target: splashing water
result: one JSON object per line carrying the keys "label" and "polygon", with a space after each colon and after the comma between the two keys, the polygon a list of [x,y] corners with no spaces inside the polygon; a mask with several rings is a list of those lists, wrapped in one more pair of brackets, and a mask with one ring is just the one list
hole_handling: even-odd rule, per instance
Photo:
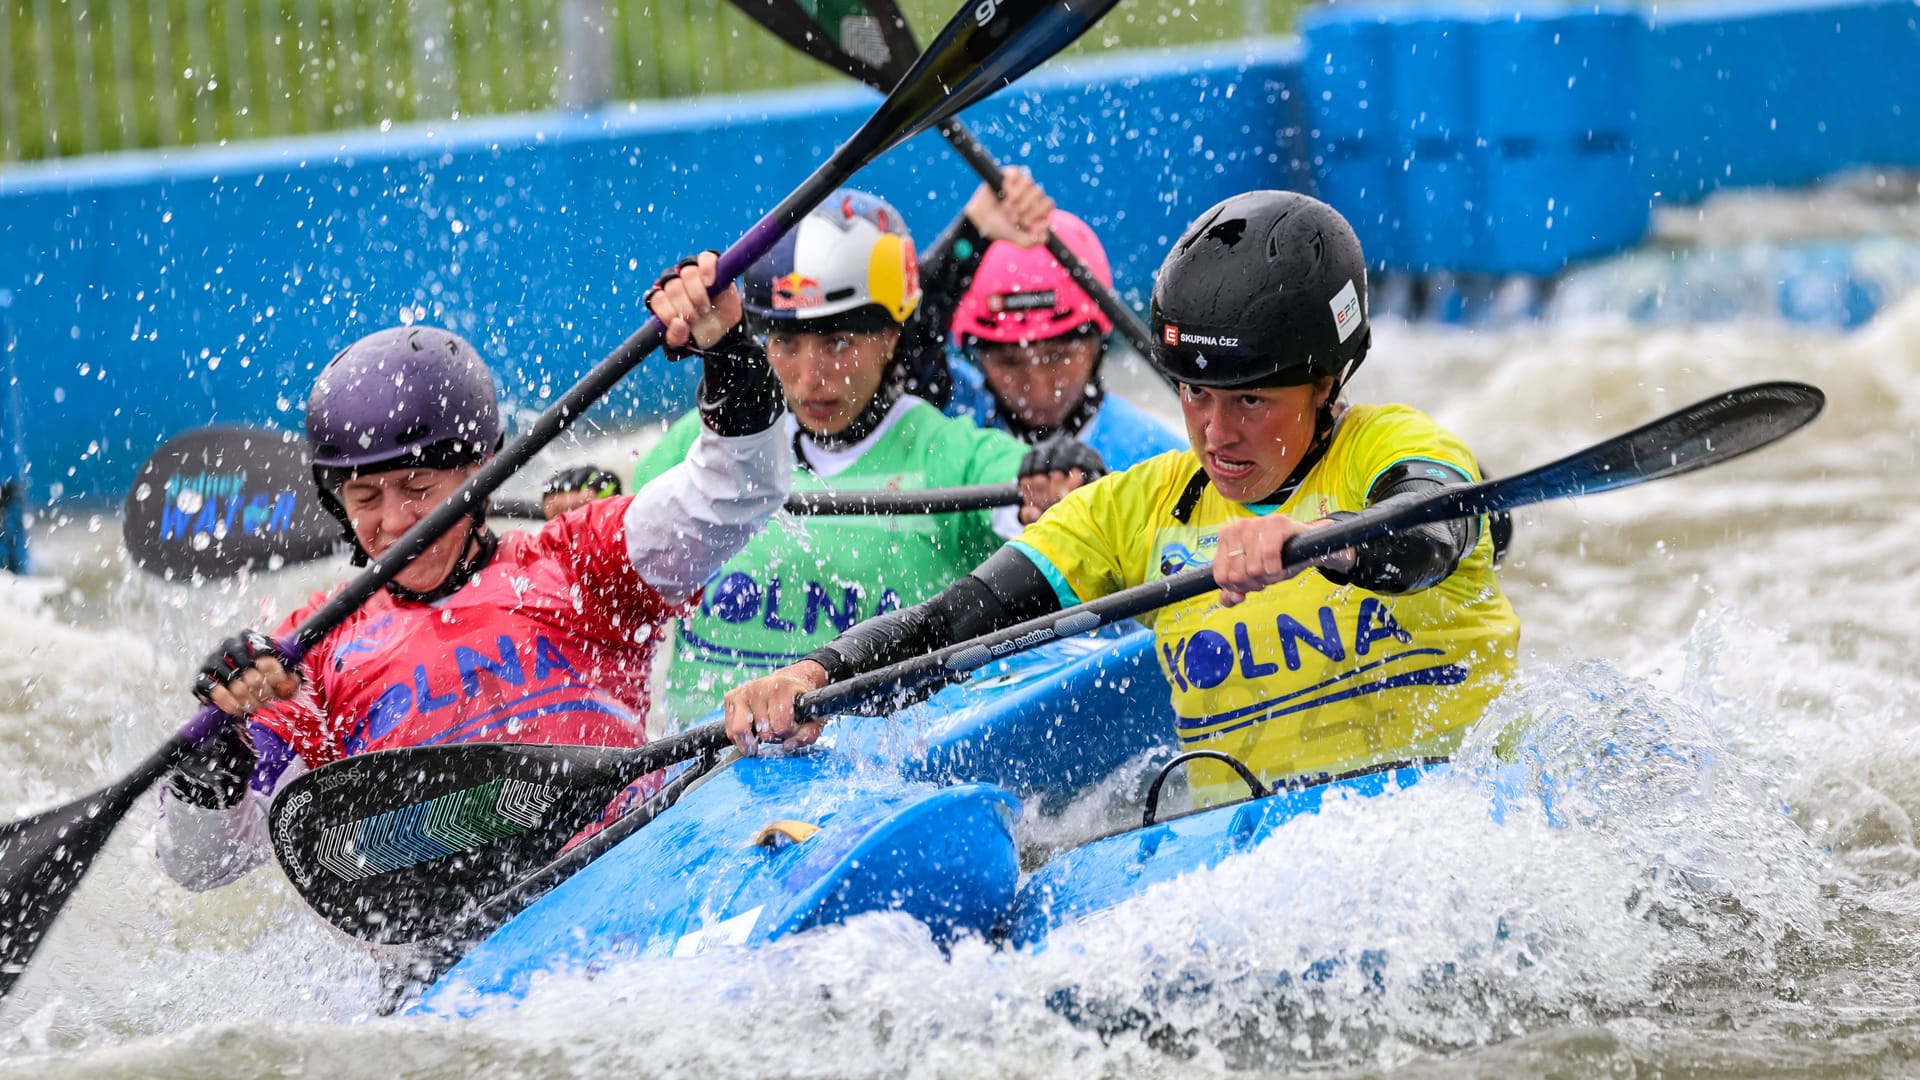
{"label": "splashing water", "polygon": [[[1920,448],[1920,303],[1910,300],[1850,336],[1768,324],[1645,327],[1607,319],[1476,332],[1385,323],[1354,396],[1419,403],[1467,438],[1495,473],[1531,466],[1730,385],[1772,377],[1808,378],[1830,393],[1828,414],[1781,447],[1697,477],[1526,511],[1503,580],[1524,620],[1522,680],[1475,729],[1451,774],[1376,802],[1338,801],[1218,868],[1167,884],[1024,955],[969,940],[944,953],[911,921],[878,915],[762,950],[625,963],[595,977],[549,976],[520,1009],[456,1021],[373,1018],[373,965],[358,948],[313,925],[271,870],[213,894],[191,897],[163,881],[152,861],[150,808],[126,824],[0,1018],[0,1076],[387,1075],[1190,1076],[1301,1070],[1329,1074],[1499,1075],[1676,1073],[1832,1075],[1901,1074],[1920,1066],[1920,735],[1920,683],[1910,660],[1920,629],[1920,548],[1910,537]],[[217,635],[288,609],[344,571],[323,565],[195,591],[144,579],[83,519],[35,538],[46,577],[0,590],[0,756],[10,814],[72,795],[130,766],[187,715],[184,679]],[[1132,816],[1144,764],[1060,814],[1024,818],[1022,843],[1042,850]]]}

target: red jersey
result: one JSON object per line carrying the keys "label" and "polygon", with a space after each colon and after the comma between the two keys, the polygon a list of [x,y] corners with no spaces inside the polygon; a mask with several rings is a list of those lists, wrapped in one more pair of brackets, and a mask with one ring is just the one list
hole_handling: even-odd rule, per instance
{"label": "red jersey", "polygon": [[[258,710],[251,719],[293,749],[309,768],[372,750],[469,742],[516,742],[634,746],[645,744],[649,673],[659,627],[698,599],[671,605],[634,569],[622,521],[633,496],[600,499],[547,524],[539,533],[505,533],[490,564],[452,596],[430,604],[407,602],[382,590],[311,649],[303,665],[306,685],[297,697]],[[327,598],[322,592],[281,624],[275,636],[286,636]]]}

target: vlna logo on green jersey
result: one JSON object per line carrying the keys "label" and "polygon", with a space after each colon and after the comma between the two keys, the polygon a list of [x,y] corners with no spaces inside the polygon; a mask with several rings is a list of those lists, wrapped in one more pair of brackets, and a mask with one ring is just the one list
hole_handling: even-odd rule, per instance
{"label": "vlna logo on green jersey", "polygon": [[[858,585],[832,586],[815,581],[785,582],[779,575],[770,575],[764,583],[745,571],[733,570],[710,587],[701,604],[702,613],[733,625],[757,621],[763,628],[785,634],[798,629],[807,636],[819,633],[823,616],[836,632],[844,632],[863,619],[901,608],[901,598],[891,589],[884,589],[871,612],[862,611],[868,591]],[[791,618],[782,615],[782,593],[786,584],[799,585],[787,599],[792,602]]]}

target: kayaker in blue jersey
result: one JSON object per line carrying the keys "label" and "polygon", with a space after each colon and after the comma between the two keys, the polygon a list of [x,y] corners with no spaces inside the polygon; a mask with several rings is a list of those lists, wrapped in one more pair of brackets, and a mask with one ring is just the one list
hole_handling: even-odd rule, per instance
{"label": "kayaker in blue jersey", "polygon": [[[1330,206],[1300,194],[1260,190],[1225,200],[1194,222],[1166,256],[1152,294],[1153,364],[1178,385],[1191,449],[1164,454],[1074,492],[968,575],[927,602],[865,622],[794,664],[725,695],[726,731],[745,753],[767,740],[806,744],[821,726],[793,720],[797,695],[832,682],[1198,565],[1210,565],[1221,590],[1148,615],[1185,747],[1223,750],[1268,780],[1449,753],[1515,667],[1520,626],[1494,574],[1489,533],[1479,519],[1423,525],[1319,560],[1311,567],[1284,565],[1283,544],[1301,531],[1373,505],[1479,479],[1471,451],[1422,412],[1404,405],[1348,405],[1339,393],[1371,346],[1364,256],[1350,225]],[[1198,761],[1190,779],[1202,804],[1245,794],[1226,765]]]}
{"label": "kayaker in blue jersey", "polygon": [[[1101,372],[1115,325],[1045,246],[1021,246],[1000,239],[974,260],[954,257],[948,278],[969,278],[953,317],[951,337],[968,359],[953,366],[954,392],[949,414],[968,415],[983,426],[1003,428],[1032,444],[1063,434],[1079,439],[1099,453],[1110,469],[1121,469],[1184,444],[1175,432],[1124,399],[1106,392]],[[1108,290],[1114,281],[1106,254],[1091,228],[1076,216],[1056,208],[1048,218],[1050,230]]]}

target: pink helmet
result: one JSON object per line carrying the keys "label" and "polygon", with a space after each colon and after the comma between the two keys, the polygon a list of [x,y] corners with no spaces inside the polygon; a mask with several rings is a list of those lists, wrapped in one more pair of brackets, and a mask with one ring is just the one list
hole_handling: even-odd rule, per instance
{"label": "pink helmet", "polygon": [[[1113,323],[1043,245],[1024,249],[1003,240],[991,244],[970,286],[958,304],[951,329],[956,339],[963,342],[969,338],[998,343],[1016,343],[1046,340],[1069,334],[1092,322],[1102,334],[1111,333]],[[1104,286],[1112,288],[1112,274],[1105,252],[1089,226],[1071,213],[1055,209],[1048,220],[1052,231]]]}

